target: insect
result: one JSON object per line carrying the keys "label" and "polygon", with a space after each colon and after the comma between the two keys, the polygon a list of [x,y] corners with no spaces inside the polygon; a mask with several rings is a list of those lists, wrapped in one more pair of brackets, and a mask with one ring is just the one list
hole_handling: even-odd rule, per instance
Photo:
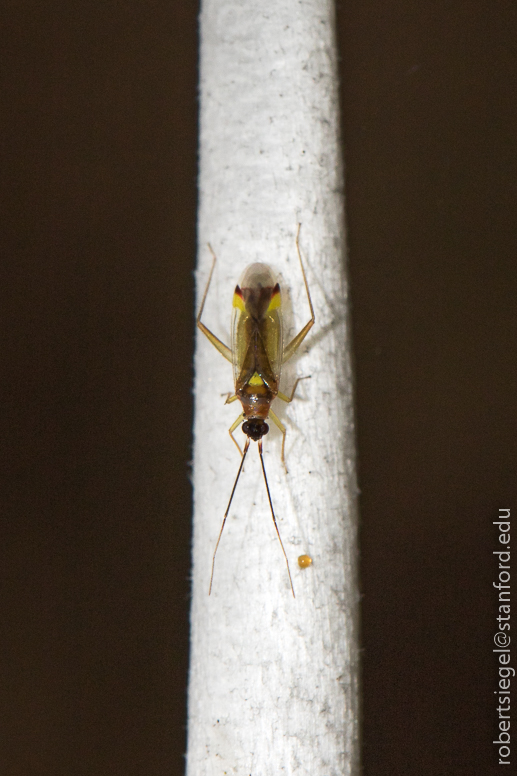
{"label": "insect", "polygon": [[[284,464],[286,428],[271,408],[271,404],[276,397],[288,403],[293,400],[298,383],[302,378],[296,379],[290,397],[279,390],[281,368],[296,352],[315,322],[315,317],[308,284],[299,247],[300,224],[297,227],[296,246],[308,299],[311,314],[311,318],[293,339],[284,348],[283,341],[281,295],[280,286],[274,279],[270,268],[264,263],[255,263],[248,266],[234,292],[233,299],[232,331],[231,348],[224,344],[202,323],[201,318],[217,258],[209,244],[213,257],[212,267],[197,318],[197,325],[219,352],[233,364],[235,392],[227,396],[226,403],[241,401],[242,412],[229,429],[229,433],[242,455],[240,464],[220,530],[213,555],[209,590],[211,594],[216,555],[228,514],[249,447],[250,440],[257,441],[262,470],[273,521],[286,562],[292,592],[295,597],[288,559],[280,535],[275,515],[263,459],[262,438],[270,431],[266,421],[269,417],[282,433],[281,459]],[[246,439],[243,452],[233,434],[241,423]]]}

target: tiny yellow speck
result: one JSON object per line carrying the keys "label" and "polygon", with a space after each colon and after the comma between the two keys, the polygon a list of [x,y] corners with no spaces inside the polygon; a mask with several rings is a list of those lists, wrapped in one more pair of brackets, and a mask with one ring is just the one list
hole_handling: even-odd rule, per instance
{"label": "tiny yellow speck", "polygon": [[304,555],[300,555],[298,558],[298,564],[301,568],[305,568],[309,567],[312,563],[313,562],[311,557],[305,554]]}

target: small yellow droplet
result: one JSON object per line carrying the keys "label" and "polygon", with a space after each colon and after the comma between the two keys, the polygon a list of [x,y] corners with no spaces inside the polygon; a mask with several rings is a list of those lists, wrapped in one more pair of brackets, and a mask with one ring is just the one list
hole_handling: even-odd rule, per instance
{"label": "small yellow droplet", "polygon": [[307,555],[300,555],[298,558],[298,563],[300,567],[301,568],[305,568],[309,567],[312,563],[313,562],[311,557]]}

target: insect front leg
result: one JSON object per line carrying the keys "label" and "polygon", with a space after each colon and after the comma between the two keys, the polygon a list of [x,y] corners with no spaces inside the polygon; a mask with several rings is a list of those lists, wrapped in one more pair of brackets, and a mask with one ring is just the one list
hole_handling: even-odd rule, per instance
{"label": "insect front leg", "polygon": [[233,441],[237,447],[242,457],[243,453],[237,441],[233,435],[233,433],[240,424],[244,421],[245,417],[244,413],[241,414],[232,425],[229,430],[229,433]]}
{"label": "insect front leg", "polygon": [[269,411],[269,416],[273,421],[282,434],[281,460],[284,466],[286,474],[289,473],[285,462],[285,458],[284,454],[285,450],[286,428],[271,408]]}

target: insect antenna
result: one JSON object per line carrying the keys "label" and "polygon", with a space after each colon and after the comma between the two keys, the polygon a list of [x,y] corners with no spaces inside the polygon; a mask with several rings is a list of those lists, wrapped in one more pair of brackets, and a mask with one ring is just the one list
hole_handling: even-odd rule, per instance
{"label": "insect antenna", "polygon": [[[282,550],[286,561],[290,584],[293,596],[295,598],[295,594],[290,571],[288,559],[282,542],[277,523],[270,494],[263,458],[262,445],[262,438],[258,442],[258,447],[266,489],[271,511],[272,517]],[[248,445],[249,439],[247,443]]]}
{"label": "insect antenna", "polygon": [[250,440],[248,436],[246,440],[245,445],[237,475],[234,484],[228,504],[223,520],[217,541],[213,555],[211,575],[209,589],[209,596],[211,593],[215,563],[215,558],[225,524],[237,485],[243,466],[246,455],[249,447]]}

